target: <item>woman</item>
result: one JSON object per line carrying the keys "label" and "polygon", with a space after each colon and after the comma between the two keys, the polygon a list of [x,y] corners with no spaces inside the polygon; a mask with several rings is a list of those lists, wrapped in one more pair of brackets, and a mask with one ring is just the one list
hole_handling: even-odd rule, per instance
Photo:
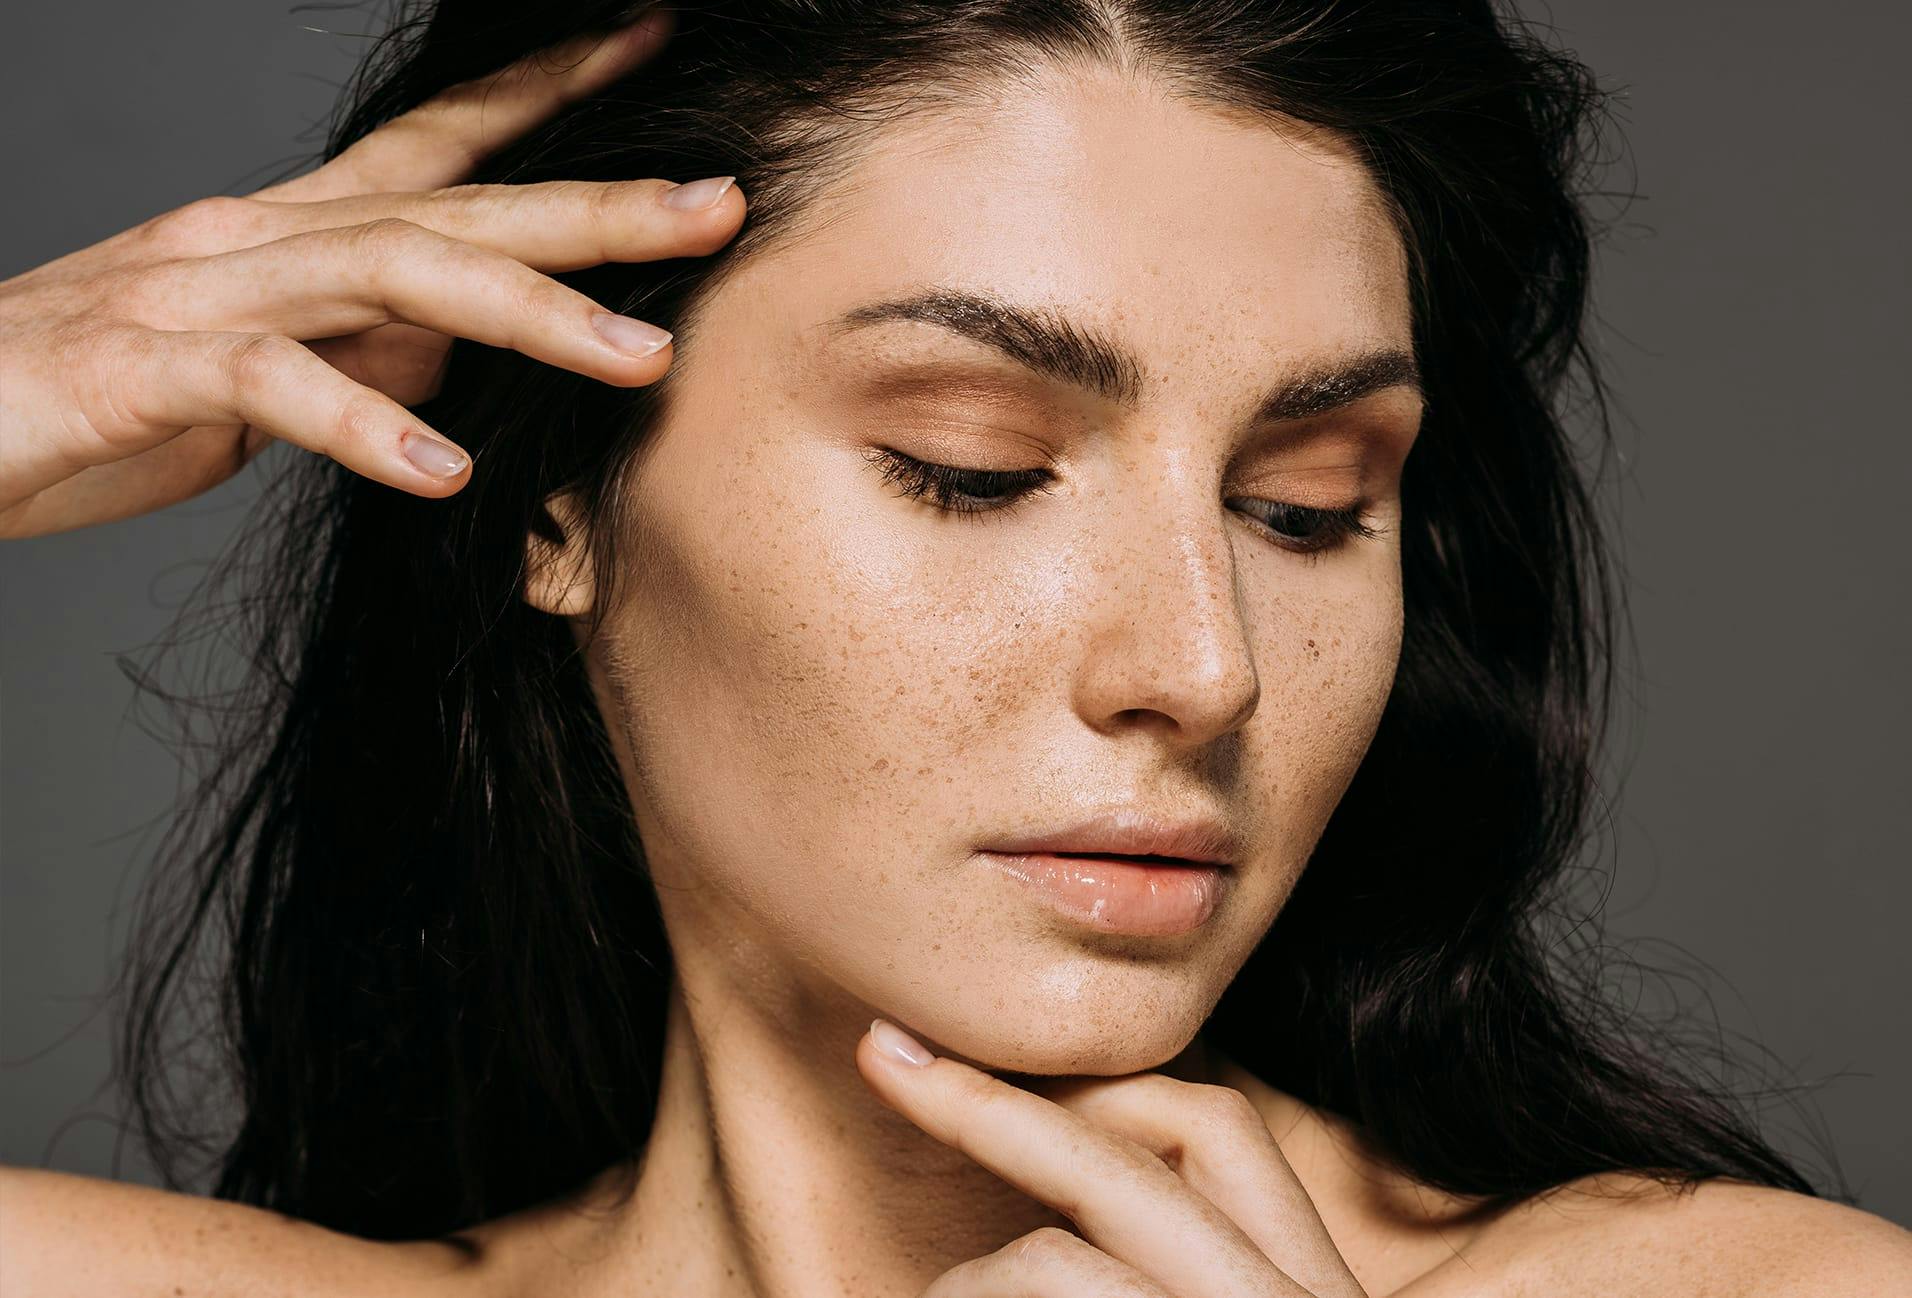
{"label": "woman", "polygon": [[1601,1033],[1596,1003],[1557,982],[1533,928],[1579,830],[1604,693],[1605,581],[1592,520],[1553,406],[1581,352],[1587,235],[1571,189],[1596,100],[1583,71],[1480,5],[737,3],[688,4],[651,29],[614,4],[434,8],[362,83],[321,169],[253,196],[196,203],[5,285],[3,527],[18,536],[116,519],[193,495],[278,438],[312,450],[259,521],[256,692],[170,852],[187,905],[157,909],[127,1059],[152,1134],[167,1135],[169,1013],[215,948],[242,1123],[217,1155],[216,1199],[8,1171],[5,1290],[331,1292],[1341,1295],[1886,1292],[1909,1265],[1905,1231],[1826,1199],[1736,1116]]}

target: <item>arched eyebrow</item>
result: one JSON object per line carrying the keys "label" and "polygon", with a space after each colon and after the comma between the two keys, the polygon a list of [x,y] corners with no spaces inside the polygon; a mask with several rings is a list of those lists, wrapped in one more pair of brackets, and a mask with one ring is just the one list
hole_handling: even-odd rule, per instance
{"label": "arched eyebrow", "polygon": [[[1129,410],[1137,407],[1148,383],[1148,370],[1141,358],[1110,336],[1051,307],[1021,305],[981,291],[933,287],[891,300],[858,306],[828,321],[824,329],[833,337],[878,323],[901,320],[932,324],[984,344],[1033,371],[1083,389]],[[1321,415],[1388,388],[1406,387],[1425,405],[1419,366],[1410,351],[1384,346],[1345,357],[1310,362],[1264,395],[1252,419],[1258,423],[1289,421]]]}

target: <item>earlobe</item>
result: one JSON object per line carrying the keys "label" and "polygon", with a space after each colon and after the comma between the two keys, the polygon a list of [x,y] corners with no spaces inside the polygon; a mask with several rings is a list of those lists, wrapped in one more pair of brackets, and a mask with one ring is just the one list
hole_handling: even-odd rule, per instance
{"label": "earlobe", "polygon": [[[543,520],[526,536],[526,560],[523,595],[526,602],[544,612],[563,617],[581,617],[590,614],[596,597],[588,529],[584,526],[582,513],[571,496],[561,493],[548,498],[544,507],[551,526],[547,529]],[[548,530],[559,539],[544,535]]]}

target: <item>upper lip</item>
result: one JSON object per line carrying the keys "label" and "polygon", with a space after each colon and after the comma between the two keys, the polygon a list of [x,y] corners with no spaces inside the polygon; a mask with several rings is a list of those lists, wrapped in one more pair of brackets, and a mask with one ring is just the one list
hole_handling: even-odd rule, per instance
{"label": "upper lip", "polygon": [[983,850],[1011,854],[1056,853],[1155,855],[1208,864],[1229,865],[1240,859],[1240,841],[1221,819],[1211,816],[1168,818],[1126,807],[1097,813],[1066,827],[1036,832],[991,844]]}

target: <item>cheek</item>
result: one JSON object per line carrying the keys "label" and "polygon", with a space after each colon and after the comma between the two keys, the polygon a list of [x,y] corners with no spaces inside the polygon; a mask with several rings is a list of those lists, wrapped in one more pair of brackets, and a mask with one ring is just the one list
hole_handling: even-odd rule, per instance
{"label": "cheek", "polygon": [[[734,891],[780,907],[826,905],[832,893],[856,888],[853,860],[906,859],[914,824],[909,799],[948,795],[948,755],[961,746],[950,724],[967,617],[890,566],[899,542],[870,511],[845,507],[842,489],[761,442],[751,453],[731,455],[726,473],[694,472],[661,456],[646,473],[672,489],[641,492],[626,596],[604,657],[636,773],[633,800],[649,855],[670,852],[702,873],[733,874]],[[782,872],[805,874],[804,888],[769,897]]]}
{"label": "cheek", "polygon": [[1384,551],[1359,564],[1347,564],[1331,576],[1294,579],[1281,595],[1268,599],[1255,633],[1263,696],[1246,742],[1266,769],[1257,784],[1277,804],[1263,808],[1280,834],[1299,833],[1304,856],[1352,779],[1371,742],[1392,689],[1401,646],[1402,607],[1397,558]]}

